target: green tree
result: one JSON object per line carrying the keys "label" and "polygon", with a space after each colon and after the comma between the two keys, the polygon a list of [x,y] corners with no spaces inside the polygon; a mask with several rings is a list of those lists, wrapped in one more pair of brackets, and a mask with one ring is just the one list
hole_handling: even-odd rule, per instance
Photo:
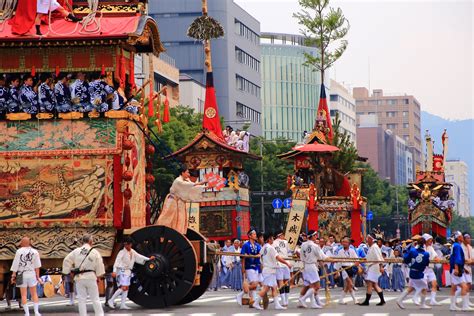
{"label": "green tree", "polygon": [[340,150],[334,153],[332,161],[333,166],[340,172],[345,173],[352,171],[354,168],[355,163],[358,157],[358,152],[347,131],[342,129],[340,126],[341,122],[338,111],[333,121],[334,136],[332,140],[332,144],[340,149]]}
{"label": "green tree", "polygon": [[302,8],[301,12],[295,13],[294,16],[302,27],[301,33],[305,36],[307,45],[317,47],[319,54],[314,56],[305,52],[305,65],[310,66],[313,70],[320,71],[321,75],[321,82],[324,83],[324,73],[329,68],[340,58],[346,49],[348,44],[347,40],[342,39],[348,34],[350,26],[348,21],[340,8],[335,9],[329,6],[329,0],[299,0],[299,3]]}
{"label": "green tree", "polygon": [[470,232],[470,233],[474,231],[474,217],[470,217],[466,218],[467,217],[461,217],[457,214],[453,214],[452,222],[450,223],[450,227],[452,232],[457,231],[466,232]]}

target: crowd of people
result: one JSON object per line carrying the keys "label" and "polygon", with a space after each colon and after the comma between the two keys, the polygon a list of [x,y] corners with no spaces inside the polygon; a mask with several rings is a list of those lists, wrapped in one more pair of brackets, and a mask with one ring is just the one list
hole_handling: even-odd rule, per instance
{"label": "crowd of people", "polygon": [[27,74],[20,76],[16,75],[0,76],[0,119],[9,113],[28,113],[34,115],[41,113],[50,113],[55,115],[59,113],[76,112],[88,113],[93,111],[101,113],[111,110],[125,110],[134,114],[138,113],[139,102],[134,97],[135,91],[128,83],[123,87],[116,78],[112,79],[99,72],[86,73],[79,72],[75,74],[60,73],[56,76],[50,73],[43,73],[37,77]]}
{"label": "crowd of people", "polygon": [[237,129],[235,132],[231,126],[226,126],[226,130],[223,130],[223,135],[225,140],[228,145],[237,149],[241,151],[248,152],[249,152],[250,146],[250,133],[246,131]]}
{"label": "crowd of people", "polygon": [[[220,257],[210,290],[229,288],[239,292],[236,299],[241,306],[244,297],[248,296],[254,308],[261,309],[260,302],[269,290],[273,293],[275,309],[287,309],[289,290],[302,281],[303,285],[298,302],[299,307],[322,308],[324,305],[318,295],[320,288],[340,288],[339,304],[347,304],[345,297],[350,296],[354,304],[368,307],[374,290],[380,299],[377,305],[385,305],[384,291],[397,291],[402,293],[396,303],[400,308],[405,309],[404,300],[409,294],[414,293],[414,302],[422,309],[428,309],[440,305],[436,298],[440,286],[452,286],[450,310],[472,311],[472,305],[469,300],[469,292],[472,282],[472,266],[474,262],[474,255],[469,234],[457,232],[453,235],[453,243],[443,245],[428,234],[414,236],[410,239],[403,241],[395,239],[387,242],[373,234],[367,235],[367,243],[362,243],[356,247],[348,236],[337,242],[334,235],[320,239],[314,230],[302,235],[294,252],[289,248],[283,232],[275,234],[258,234],[254,229],[248,233],[248,241],[244,242],[227,240],[221,251],[230,253]],[[354,292],[364,285],[367,289],[365,300],[358,303]],[[358,263],[360,257],[377,263]],[[450,264],[438,262],[449,256]],[[461,306],[456,305],[458,297],[462,298]],[[242,257],[236,256],[239,251]]]}

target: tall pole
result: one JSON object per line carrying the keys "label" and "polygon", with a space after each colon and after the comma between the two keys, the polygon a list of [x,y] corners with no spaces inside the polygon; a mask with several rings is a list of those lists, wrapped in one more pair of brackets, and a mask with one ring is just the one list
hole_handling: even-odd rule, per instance
{"label": "tall pole", "polygon": [[398,185],[396,185],[396,205],[397,221],[397,238],[400,238],[400,227],[399,212],[399,208],[398,191]]}
{"label": "tall pole", "polygon": [[[262,192],[264,191],[263,180],[264,179],[263,174],[263,141],[261,138],[260,143],[260,155],[262,158],[261,163],[260,161],[261,175],[261,192]],[[265,217],[264,198],[263,193],[262,193],[261,200],[261,207],[262,227],[262,232],[265,231]]]}

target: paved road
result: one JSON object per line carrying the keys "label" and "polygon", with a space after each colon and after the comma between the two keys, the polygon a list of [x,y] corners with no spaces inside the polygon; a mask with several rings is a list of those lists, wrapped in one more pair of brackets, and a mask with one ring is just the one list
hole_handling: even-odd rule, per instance
{"label": "paved road", "polygon": [[[268,310],[260,312],[246,307],[239,307],[235,300],[235,292],[228,290],[208,292],[199,299],[187,305],[158,310],[145,310],[130,302],[127,304],[133,309],[126,311],[105,309],[106,315],[123,316],[141,315],[158,316],[182,316],[186,315],[195,316],[248,316],[267,315],[290,316],[316,315],[327,316],[354,316],[358,315],[365,316],[415,316],[474,315],[474,313],[449,312],[449,304],[448,289],[443,289],[438,298],[442,305],[430,310],[421,310],[410,301],[406,301],[407,310],[400,310],[394,302],[400,293],[386,292],[387,305],[380,307],[374,305],[379,301],[378,297],[371,299],[374,306],[366,307],[354,306],[350,298],[346,298],[347,305],[336,305],[340,289],[331,290],[332,296],[331,305],[321,310],[317,310],[297,308],[297,294],[295,289],[290,297],[290,309],[282,311],[276,311],[271,303]],[[66,306],[68,300],[58,297],[48,299],[42,299],[40,308],[43,315],[77,315],[77,307]],[[0,315],[21,315],[22,311],[17,308],[11,311],[5,311],[6,304],[3,300],[0,304]],[[362,300],[365,295],[362,288],[357,293],[358,300]],[[92,307],[89,303],[88,308],[92,316]]]}

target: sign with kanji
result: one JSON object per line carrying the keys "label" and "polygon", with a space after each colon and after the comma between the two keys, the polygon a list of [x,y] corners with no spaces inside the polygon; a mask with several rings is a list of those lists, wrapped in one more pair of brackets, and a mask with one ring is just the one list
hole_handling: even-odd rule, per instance
{"label": "sign with kanji", "polygon": [[198,232],[199,232],[200,207],[200,203],[187,203],[188,209],[189,210],[188,215],[188,227]]}
{"label": "sign with kanji", "polygon": [[295,249],[302,226],[306,208],[307,201],[305,200],[293,199],[291,205],[291,210],[288,216],[288,221],[286,229],[285,236],[287,238],[289,246],[291,250],[295,250]]}
{"label": "sign with kanji", "polygon": [[227,180],[219,175],[212,172],[209,173],[204,175],[205,182],[206,180],[207,182],[207,186],[209,189],[213,188],[219,191],[220,190],[225,187]]}

